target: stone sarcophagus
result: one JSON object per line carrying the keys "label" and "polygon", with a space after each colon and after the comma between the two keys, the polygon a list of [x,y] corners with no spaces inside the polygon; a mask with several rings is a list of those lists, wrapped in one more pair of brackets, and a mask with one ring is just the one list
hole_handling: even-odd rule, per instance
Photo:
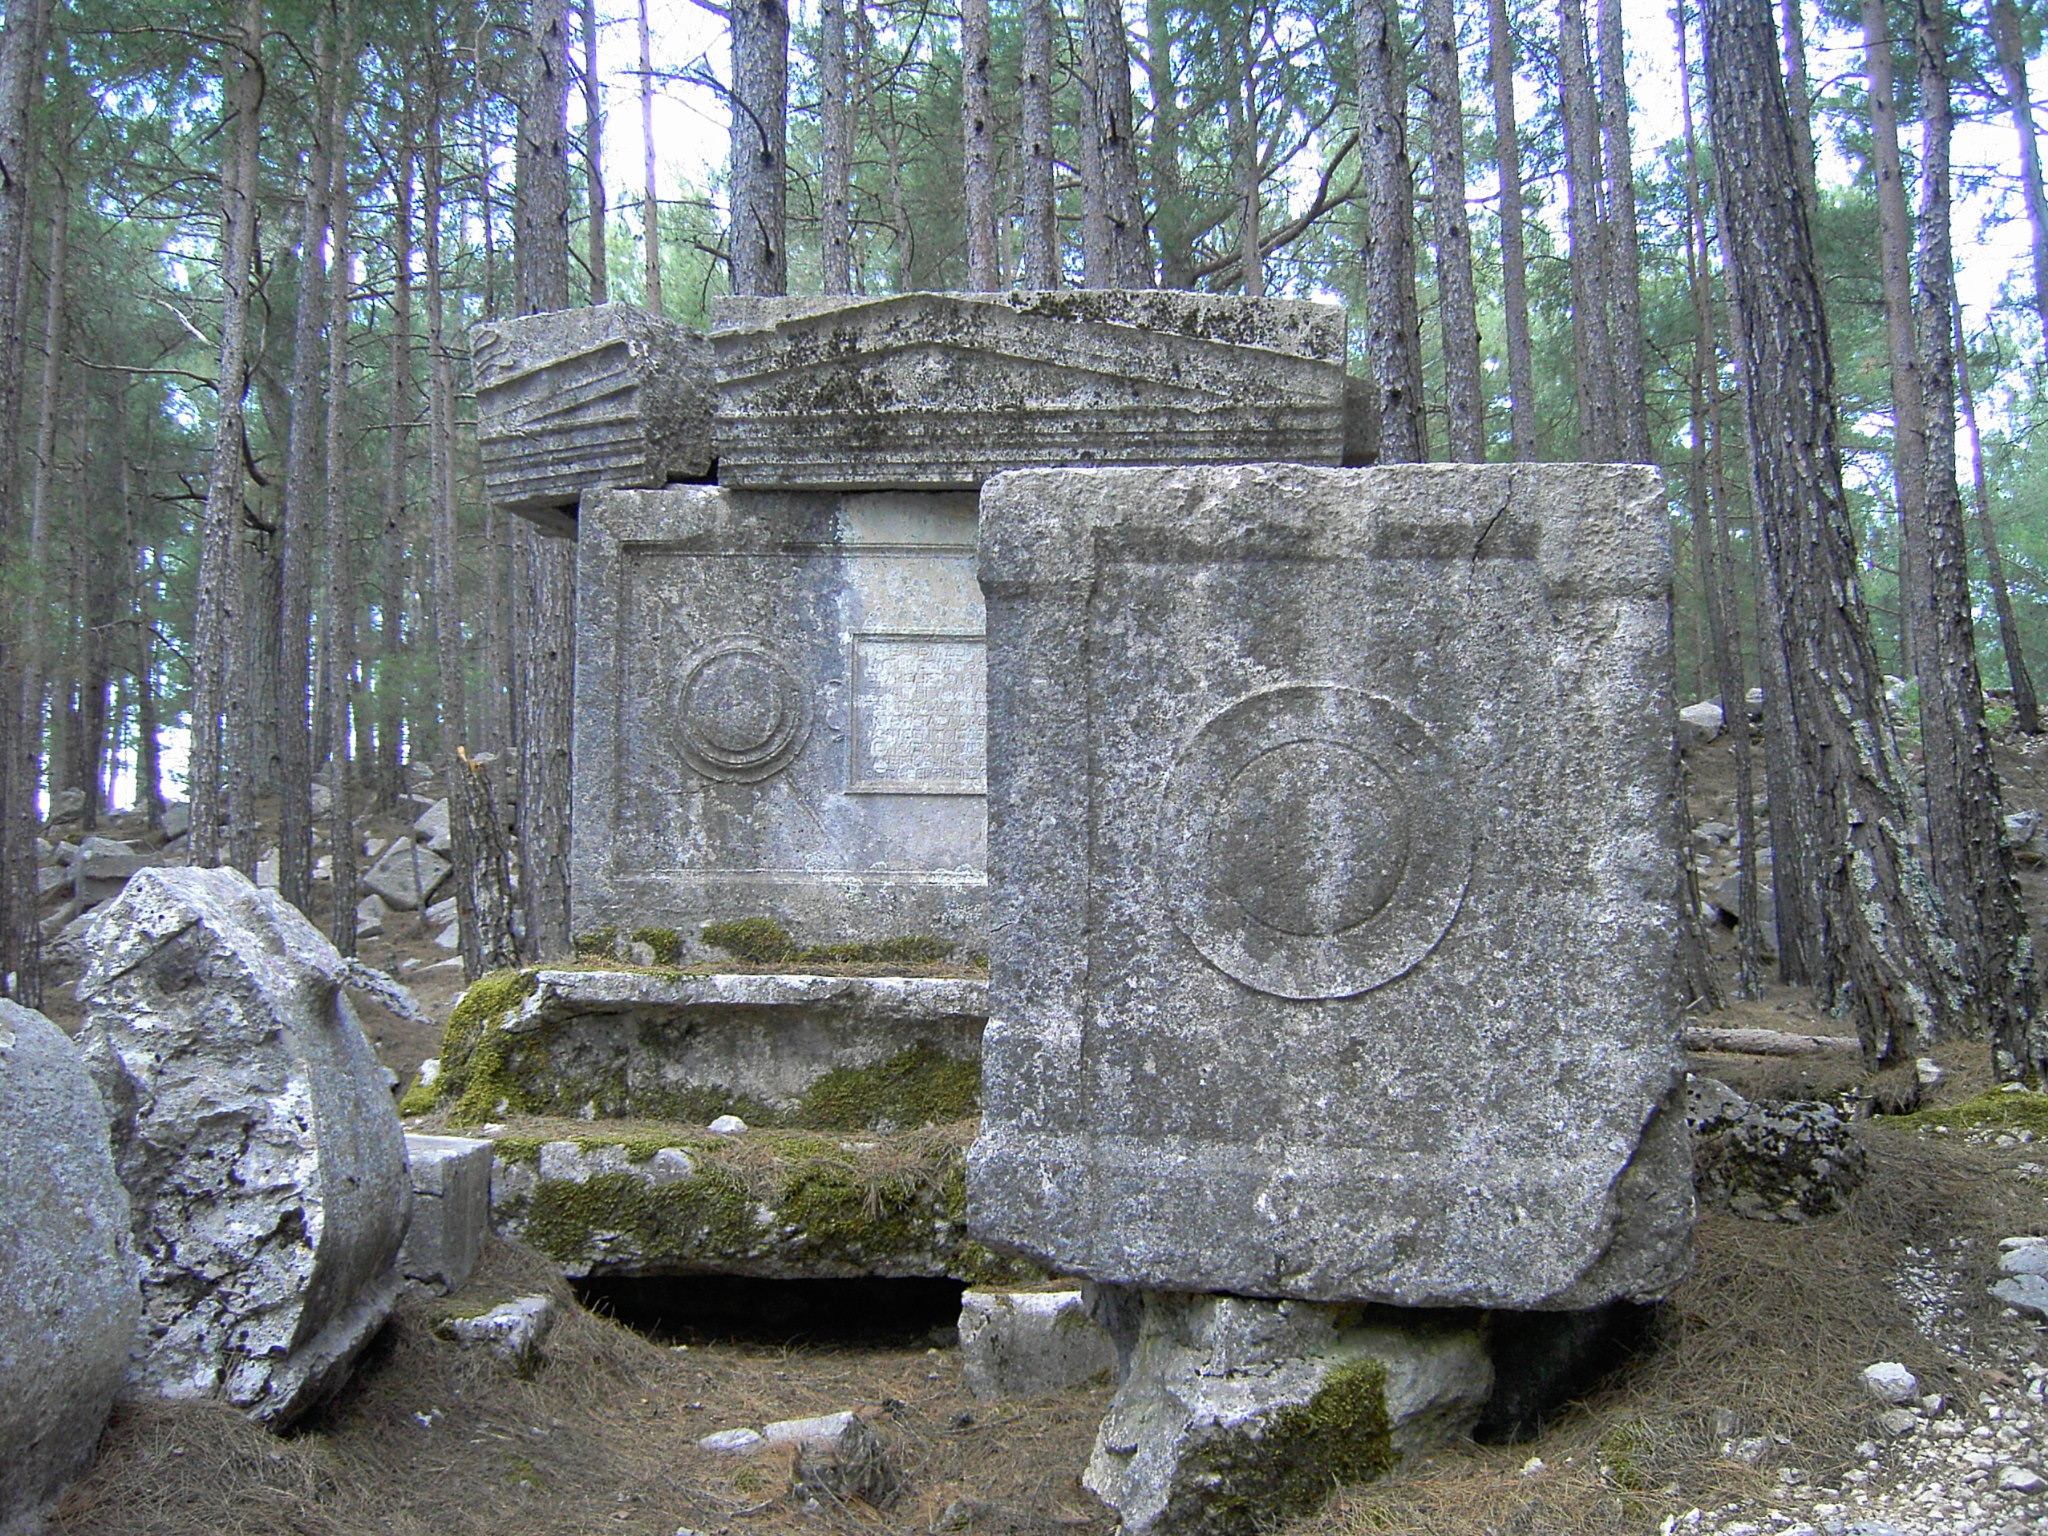
{"label": "stone sarcophagus", "polygon": [[1561,1309],[1663,1294],[1688,1261],[1692,1186],[1677,1035],[1670,599],[1666,514],[1653,471],[1603,466],[1450,466],[1348,471],[1259,464],[1219,469],[1026,472],[995,478],[982,492],[981,577],[988,600],[992,976],[982,1133],[969,1158],[969,1215],[978,1239],[1114,1285],[1312,1301]]}
{"label": "stone sarcophagus", "polygon": [[699,333],[622,303],[505,319],[477,327],[472,336],[478,403],[477,435],[487,498],[555,534],[574,534],[574,509],[583,491],[601,486],[660,486],[674,480],[702,479],[711,471],[709,346]]}
{"label": "stone sarcophagus", "polygon": [[719,381],[714,426],[721,484],[736,487],[835,487],[974,488],[994,472],[1029,467],[1282,461],[1334,465],[1345,462],[1345,316],[1331,305],[1174,292],[1062,291],[996,294],[912,293],[868,300],[735,298],[718,301],[712,335]]}
{"label": "stone sarcophagus", "polygon": [[705,922],[767,916],[811,942],[931,934],[980,948],[985,936],[985,695],[982,602],[974,562],[975,512],[972,495],[737,493],[706,485],[596,493],[585,499],[579,534],[572,889],[575,929],[667,927],[692,942]]}

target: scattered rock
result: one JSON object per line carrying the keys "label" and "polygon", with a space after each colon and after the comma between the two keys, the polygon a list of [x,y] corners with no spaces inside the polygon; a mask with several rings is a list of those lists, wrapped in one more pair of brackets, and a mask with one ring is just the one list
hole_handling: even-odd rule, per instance
{"label": "scattered rock", "polygon": [[745,1455],[763,1447],[767,1443],[761,1433],[755,1429],[742,1427],[715,1432],[702,1437],[696,1442],[700,1448],[724,1454]]}
{"label": "scattered rock", "polygon": [[52,825],[80,817],[83,813],[85,805],[84,791],[74,788],[68,788],[53,792],[50,797],[51,808],[47,823]]}
{"label": "scattered rock", "polygon": [[185,803],[175,803],[165,806],[162,819],[162,831],[167,842],[185,836],[189,831],[191,819],[190,806]]}
{"label": "scattered rock", "polygon": [[1910,1408],[1895,1407],[1885,1410],[1879,1417],[1879,1424],[1885,1433],[1895,1438],[1903,1437],[1914,1432],[1921,1422],[1920,1416]]}
{"label": "scattered rock", "polygon": [[1876,1400],[1889,1405],[1902,1405],[1912,1402],[1919,1392],[1918,1378],[1903,1365],[1895,1362],[1882,1362],[1866,1367],[1862,1373],[1862,1381],[1866,1391]]}
{"label": "scattered rock", "polygon": [[437,1333],[461,1344],[486,1347],[496,1359],[522,1375],[529,1374],[539,1362],[541,1345],[554,1325],[557,1315],[554,1300],[546,1295],[530,1295],[514,1299],[477,1316],[448,1318],[437,1325]]}
{"label": "scattered rock", "polygon": [[2048,1277],[2036,1274],[2019,1274],[2004,1278],[1990,1286],[1990,1293],[1994,1298],[2024,1315],[2048,1320]]}
{"label": "scattered rock", "polygon": [[2028,1236],[2024,1237],[2010,1237],[2002,1240],[1999,1267],[2001,1274],[2013,1276],[2025,1275],[2048,1276],[2048,1238]]}
{"label": "scattered rock", "polygon": [[456,921],[458,916],[458,903],[456,897],[451,896],[430,905],[424,912],[425,921],[431,926],[439,927]]}
{"label": "scattered rock", "polygon": [[362,889],[379,896],[392,908],[402,911],[415,910],[431,899],[453,867],[439,855],[408,840],[400,839],[393,842],[375,861],[361,878]]}
{"label": "scattered rock", "polygon": [[449,951],[455,951],[460,948],[462,935],[460,923],[451,923],[441,929],[435,934],[433,942],[439,948]]}
{"label": "scattered rock", "polygon": [[1853,1128],[1833,1105],[1810,1100],[1720,1106],[1713,1121],[1694,1130],[1698,1197],[1748,1219],[1800,1222],[1841,1210],[1862,1180],[1867,1159]]}
{"label": "scattered rock", "polygon": [[134,1255],[129,1245],[129,1202],[109,1151],[107,1111],[73,1043],[41,1014],[0,999],[0,1381],[0,1532],[38,1530],[45,1507],[92,1458],[125,1370],[140,1310]]}
{"label": "scattered rock", "polygon": [[858,1419],[850,1410],[827,1415],[779,1421],[765,1425],[762,1432],[763,1440],[770,1445],[786,1444],[807,1446],[822,1450],[835,1450]]}
{"label": "scattered rock", "polygon": [[281,871],[281,852],[274,848],[264,853],[257,862],[255,877],[255,883],[261,889],[275,890],[279,888]]}
{"label": "scattered rock", "polygon": [[1710,744],[1722,734],[1724,729],[1724,715],[1720,704],[1710,701],[1703,701],[1682,708],[1678,713],[1680,745],[1689,748]]}
{"label": "scattered rock", "polygon": [[411,1205],[402,1134],[381,1067],[341,989],[342,958],[298,911],[230,869],[146,869],[97,918],[89,935],[90,967],[79,987],[85,1057],[111,1113],[115,1162],[132,1201],[145,1309],[129,1389],[164,1399],[222,1397],[275,1429],[288,1424],[335,1390],[391,1310],[401,1283],[395,1261]]}
{"label": "scattered rock", "polygon": [[452,849],[449,800],[444,798],[431,805],[415,822],[413,826],[414,837],[425,843],[428,849],[437,853],[449,853]]}
{"label": "scattered rock", "polygon": [[971,1288],[963,1294],[958,1330],[966,1385],[975,1397],[985,1401],[1043,1396],[1110,1376],[1115,1369],[1115,1352],[1107,1332],[1089,1316],[1079,1290],[1007,1292]]}
{"label": "scattered rock", "polygon": [[746,1132],[749,1128],[746,1122],[737,1115],[725,1114],[717,1117],[709,1123],[708,1128],[713,1133],[723,1135],[737,1135]]}
{"label": "scattered rock", "polygon": [[1492,1368],[1478,1330],[1422,1322],[1395,1328],[1377,1320],[1387,1315],[1341,1305],[1140,1292],[1131,1362],[1102,1425],[1083,1482],[1117,1512],[1130,1536],[1163,1529],[1226,1536],[1312,1512],[1336,1484],[1369,1481],[1387,1473],[1409,1452],[1455,1439],[1470,1428],[1492,1384]]}
{"label": "scattered rock", "polygon": [[2029,1494],[2038,1493],[2048,1488],[2048,1481],[2032,1469],[2016,1465],[2008,1465],[2000,1469],[1996,1486],[2002,1491]]}
{"label": "scattered rock", "polygon": [[363,897],[356,905],[356,936],[358,940],[383,936],[385,932],[387,919],[391,916],[391,910],[379,895],[372,894]]}

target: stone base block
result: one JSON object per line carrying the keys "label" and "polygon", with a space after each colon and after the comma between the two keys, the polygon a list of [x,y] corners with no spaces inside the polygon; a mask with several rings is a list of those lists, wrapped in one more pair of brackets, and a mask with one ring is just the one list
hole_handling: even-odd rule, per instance
{"label": "stone base block", "polygon": [[1314,1511],[1335,1484],[1371,1481],[1393,1468],[1404,1455],[1467,1433],[1492,1385],[1492,1370],[1480,1331],[1469,1322],[1392,1309],[1148,1292],[1137,1299],[1131,1363],[1100,1430],[1083,1482],[1118,1513],[1127,1536],[1157,1531],[1235,1536]]}
{"label": "stone base block", "polygon": [[959,1331],[965,1378],[971,1394],[983,1401],[1039,1397],[1110,1378],[1115,1369],[1115,1352],[1107,1331],[1089,1315],[1079,1290],[1013,1292],[971,1289],[963,1295]]}
{"label": "stone base block", "polygon": [[408,1133],[406,1143],[414,1197],[412,1218],[400,1255],[400,1267],[405,1277],[442,1294],[460,1288],[474,1269],[488,1225],[492,1150],[488,1140]]}

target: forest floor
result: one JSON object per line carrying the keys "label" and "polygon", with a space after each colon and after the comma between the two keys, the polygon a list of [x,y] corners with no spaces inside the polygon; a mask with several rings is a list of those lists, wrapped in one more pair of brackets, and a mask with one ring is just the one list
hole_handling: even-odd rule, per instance
{"label": "forest floor", "polygon": [[[1029,1402],[979,1403],[967,1393],[948,1315],[831,1309],[750,1332],[671,1318],[650,1336],[584,1309],[545,1259],[495,1242],[478,1274],[452,1298],[409,1297],[340,1402],[291,1437],[273,1438],[225,1408],[162,1405],[119,1409],[96,1467],[67,1497],[53,1531],[64,1536],[573,1536],[786,1536],[863,1532],[1104,1533],[1116,1522],[1078,1483],[1109,1391],[1089,1388]],[[1944,1113],[1992,1086],[1984,1047],[1969,1043],[1938,1053],[1946,1076],[1916,1114],[1865,1121],[1869,1178],[1844,1214],[1797,1227],[1701,1212],[1696,1269],[1667,1302],[1646,1347],[1524,1445],[1452,1447],[1336,1498],[1292,1533],[1408,1532],[1423,1536],[1583,1536],[1588,1533],[1911,1536],[2048,1530],[2048,1495],[1995,1495],[1993,1474],[1955,1462],[1951,1504],[1930,1496],[1925,1451],[1946,1435],[1966,1451],[2040,1406],[2043,1333],[1988,1297],[2001,1237],[2048,1232],[2046,1145]],[[890,1510],[795,1495],[786,1458],[719,1456],[696,1445],[709,1431],[858,1408],[878,1429],[907,1486]],[[433,1336],[436,1319],[544,1290],[563,1310],[540,1367],[527,1379]],[[1859,1065],[1700,1056],[1693,1067],[1752,1096],[1829,1097],[1863,1088]],[[1945,1405],[1918,1433],[1889,1439],[1859,1373],[1875,1361],[1903,1361]],[[447,957],[403,915],[363,958],[401,974],[442,1014],[459,990],[426,969]],[[1775,987],[1717,1019],[1804,1033],[1842,1033],[1799,992]],[[405,1077],[439,1047],[436,1035],[373,1010],[365,1018],[388,1065]],[[2048,809],[2048,747],[2001,751],[2010,809]],[[1725,749],[1690,753],[1692,819],[1730,821]],[[2024,876],[2039,945],[2048,937],[2048,873]],[[1723,929],[1710,935],[1716,965],[1732,993],[1732,942]]]}

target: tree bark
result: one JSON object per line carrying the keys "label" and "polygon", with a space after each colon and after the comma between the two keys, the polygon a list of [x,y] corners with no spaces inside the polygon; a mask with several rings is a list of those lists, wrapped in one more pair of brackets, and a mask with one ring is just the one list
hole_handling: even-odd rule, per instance
{"label": "tree bark", "polygon": [[[17,780],[31,809],[36,801],[43,746],[46,681],[53,669],[54,649],[49,642],[49,625],[54,604],[50,581],[53,508],[58,427],[63,408],[60,396],[62,356],[65,348],[69,217],[68,189],[58,177],[51,209],[43,324],[43,353],[38,390],[38,422],[29,490],[25,572],[28,578],[19,631],[20,694],[17,708],[21,727]],[[65,785],[65,776],[52,761],[48,778],[53,791]],[[67,615],[77,611],[74,603],[62,608]]]}
{"label": "tree bark", "polygon": [[786,201],[788,12],[783,0],[733,0],[731,7],[732,40],[730,281],[732,293],[777,296],[787,292]]}
{"label": "tree bark", "polygon": [[1255,12],[1248,11],[1234,41],[1236,80],[1226,100],[1227,126],[1235,172],[1238,213],[1238,270],[1243,293],[1250,297],[1262,297],[1265,292],[1265,269],[1261,244],[1261,187],[1257,41],[1253,33]]}
{"label": "tree bark", "polygon": [[588,223],[586,233],[589,302],[594,306],[609,302],[607,238],[608,205],[603,172],[604,117],[602,83],[598,65],[598,18],[596,0],[581,0],[580,21],[583,47],[584,161]]}
{"label": "tree bark", "polygon": [[962,68],[962,121],[967,247],[967,283],[970,291],[991,292],[1002,286],[997,246],[994,122],[991,82],[990,0],[961,0],[960,13]]}
{"label": "tree bark", "polygon": [[1614,355],[1608,324],[1607,279],[1614,267],[1608,253],[1610,237],[1601,198],[1603,179],[1599,115],[1582,0],[1559,0],[1559,66],[1567,171],[1567,222],[1570,254],[1575,387],[1581,459],[1598,462],[1619,459],[1623,445],[1617,419]]}
{"label": "tree bark", "polygon": [[1145,288],[1154,285],[1138,179],[1133,123],[1128,42],[1120,0],[1083,0],[1085,81],[1088,118],[1082,133],[1094,142],[1098,174],[1084,188],[1084,198],[1098,204],[1099,237],[1089,256],[1088,285],[1098,288]]}
{"label": "tree bark", "polygon": [[1914,627],[1920,645],[1921,721],[1929,822],[1929,861],[1976,1005],[1977,1020],[1991,1035],[1995,1071],[2011,1082],[2048,1068],[2048,1034],[2041,1031],[2031,945],[2012,859],[2004,846],[1999,784],[1984,719],[1967,565],[1967,543],[1955,459],[1957,425],[1953,336],[1956,303],[1949,181],[1953,127],[1945,14],[1939,0],[1915,0],[1915,37],[1923,131],[1916,331],[1926,427],[1922,606]]}
{"label": "tree bark", "polygon": [[1965,339],[1960,301],[1956,305],[1954,341],[1959,398],[1970,449],[1974,513],[1985,554],[1987,573],[1992,588],[2002,650],[2013,697],[2016,729],[2031,736],[2042,733],[2038,699],[2023,652],[1990,503],[1981,439]]}
{"label": "tree bark", "polygon": [[1429,455],[1423,395],[1413,239],[1413,184],[1406,142],[1406,86],[1405,51],[1394,0],[1355,0],[1354,23],[1359,54],[1361,190],[1363,204],[1365,351],[1379,398],[1381,461],[1393,463],[1422,461]]}
{"label": "tree bark", "polygon": [[1806,59],[1801,0],[1783,0],[1780,15],[1782,53],[1801,190],[1809,208],[1816,208],[1815,169],[1815,148],[1811,130],[1812,103]]}
{"label": "tree bark", "polygon": [[1052,89],[1051,0],[1022,0],[1022,71],[1020,83],[1023,147],[1023,268],[1020,285],[1029,289],[1053,289],[1062,285],[1054,190]]}
{"label": "tree bark", "polygon": [[530,0],[518,129],[515,249],[514,260],[520,312],[529,314],[569,307],[569,184],[566,111],[567,79],[565,0]]}
{"label": "tree bark", "polygon": [[1636,463],[1652,463],[1645,388],[1639,234],[1634,187],[1627,63],[1620,0],[1598,0],[1597,19],[1601,106],[1601,130],[1607,192],[1605,253],[1608,264],[1606,287],[1613,352],[1617,442],[1624,460]]}
{"label": "tree bark", "polygon": [[[1813,241],[1799,180],[1769,0],[1704,0],[1710,124],[1718,158],[1725,259],[1732,286],[1758,531],[1768,567],[1796,755],[1794,791],[1810,805],[1812,845],[1801,853],[1822,919],[1815,949],[1817,1001],[1849,1015],[1872,1062],[1893,1063],[1949,1033],[1958,1013],[1953,951],[1940,932],[1927,880],[1910,846],[1902,765],[1885,710],[1881,674],[1868,631],[1836,432],[1833,371]],[[1788,828],[1779,826],[1773,839],[1780,858]]]}
{"label": "tree bark", "polygon": [[1920,358],[1915,344],[1910,251],[1913,239],[1904,186],[1899,142],[1896,83],[1885,0],[1862,0],[1862,19],[1867,95],[1872,134],[1872,162],[1878,210],[1880,271],[1894,419],[1893,482],[1900,536],[1899,593],[1901,671],[1918,671],[1920,648],[1914,628],[1921,610],[1927,555],[1924,542],[1928,436]]}
{"label": "tree bark", "polygon": [[[638,0],[638,27],[640,78],[639,94],[643,137],[644,175],[643,224],[644,291],[643,302],[648,312],[658,315],[664,314],[664,304],[659,229],[659,209],[653,117],[653,73],[647,0]],[[832,4],[842,4],[844,0],[828,0]]]}
{"label": "tree bark", "polygon": [[1462,85],[1456,18],[1452,0],[1425,0],[1423,11],[1431,133],[1432,207],[1437,244],[1437,268],[1441,307],[1448,449],[1452,460],[1477,463],[1486,458],[1485,423],[1480,374],[1480,345],[1470,226],[1465,197],[1466,179]]}
{"label": "tree bark", "polygon": [[223,293],[215,429],[198,579],[193,666],[190,763],[192,864],[216,866],[221,858],[220,822],[223,805],[223,748],[228,714],[240,711],[230,674],[241,617],[238,550],[244,485],[243,428],[248,369],[248,328],[264,78],[260,53],[264,32],[264,0],[245,0],[239,33],[225,45],[223,97],[231,135],[222,171],[221,281]]}
{"label": "tree bark", "polygon": [[851,178],[853,126],[849,90],[848,35],[845,0],[819,0],[820,133],[821,183],[820,203],[823,291],[828,294],[849,294],[852,290]]}
{"label": "tree bark", "polygon": [[[331,876],[330,940],[344,957],[356,953],[355,891],[357,878],[350,726],[356,651],[356,588],[352,573],[348,513],[349,479],[347,425],[351,267],[349,240],[352,197],[346,153],[333,155],[328,203],[333,258],[328,283],[327,346],[328,405],[325,426],[325,641],[321,652],[328,712]],[[336,23],[343,37],[330,108],[329,141],[338,148],[346,142],[349,94],[344,80],[354,67],[351,0],[341,0]]]}
{"label": "tree bark", "polygon": [[404,790],[402,706],[397,670],[404,649],[404,571],[406,492],[409,472],[411,431],[416,412],[413,349],[412,290],[412,213],[415,155],[411,117],[402,114],[391,234],[393,265],[388,373],[390,386],[389,433],[383,508],[379,589],[376,800],[380,805],[395,806]]}
{"label": "tree bark", "polygon": [[1159,256],[1161,286],[1168,289],[1192,289],[1195,279],[1193,211],[1181,172],[1184,109],[1175,72],[1175,6],[1168,0],[1146,0],[1146,58],[1147,89],[1152,103],[1152,123],[1147,150],[1148,175],[1154,207],[1153,232]]}
{"label": "tree bark", "polygon": [[[280,815],[278,892],[303,913],[310,905],[312,744],[308,708],[308,661],[314,560],[314,510],[323,399],[320,387],[326,274],[322,251],[329,219],[330,155],[347,153],[339,141],[328,137],[334,114],[326,111],[307,154],[301,212],[301,251],[294,331],[290,419],[280,523],[280,689],[278,718]],[[334,91],[334,37],[324,28],[316,53],[317,90],[323,101]],[[325,396],[330,410],[340,393],[332,379]],[[347,281],[337,262],[337,286]]]}
{"label": "tree bark", "polygon": [[1489,63],[1494,107],[1503,271],[1502,296],[1509,376],[1511,453],[1516,462],[1530,462],[1536,458],[1536,431],[1532,345],[1529,325],[1523,191],[1514,92],[1515,46],[1507,0],[1489,0]]}

